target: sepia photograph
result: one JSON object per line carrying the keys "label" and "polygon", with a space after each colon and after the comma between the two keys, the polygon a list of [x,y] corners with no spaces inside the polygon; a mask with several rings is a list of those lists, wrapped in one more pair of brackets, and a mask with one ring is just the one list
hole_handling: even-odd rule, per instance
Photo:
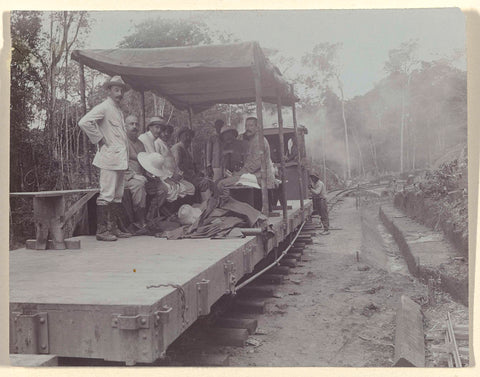
{"label": "sepia photograph", "polygon": [[469,247],[466,20],[460,8],[415,9],[106,11],[81,10],[13,10],[9,11],[11,46],[10,74],[9,245],[9,356],[12,367],[141,367],[376,367],[459,368],[473,366],[469,323]]}

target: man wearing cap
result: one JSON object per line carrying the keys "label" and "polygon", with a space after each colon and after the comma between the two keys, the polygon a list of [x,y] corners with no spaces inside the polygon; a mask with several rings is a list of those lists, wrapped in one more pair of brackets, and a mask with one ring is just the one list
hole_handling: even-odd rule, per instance
{"label": "man wearing cap", "polygon": [[146,204],[147,194],[154,195],[158,206],[162,205],[166,198],[167,188],[159,182],[147,179],[145,172],[138,160],[138,154],[145,151],[144,144],[138,138],[138,117],[131,115],[126,118],[126,127],[128,139],[129,153],[129,166],[125,176],[125,187],[130,190],[132,198],[135,221],[133,225],[137,228],[135,235],[147,234],[146,223]]}
{"label": "man wearing cap", "polygon": [[214,124],[215,130],[215,135],[211,136],[206,145],[206,170],[207,176],[215,181],[222,178],[221,155],[221,144],[220,137],[221,131],[224,126],[224,121],[220,119],[217,119]]}
{"label": "man wearing cap", "polygon": [[158,152],[155,147],[155,141],[159,138],[161,130],[161,126],[167,122],[163,118],[158,116],[154,116],[148,120],[147,125],[148,131],[138,137],[139,139],[144,145],[147,153]]}
{"label": "man wearing cap", "polygon": [[247,145],[245,141],[237,139],[238,135],[238,131],[233,127],[224,126],[220,131],[221,151],[221,166],[222,178],[229,176],[241,170],[243,167],[246,156],[247,149]]}
{"label": "man wearing cap", "polygon": [[326,188],[323,182],[320,180],[318,175],[313,172],[310,176],[311,182],[309,186],[312,194],[313,206],[314,211],[320,215],[324,230],[323,234],[329,234],[329,224],[328,211],[326,199]]}
{"label": "man wearing cap", "polygon": [[100,193],[97,199],[97,240],[106,241],[114,241],[118,238],[131,237],[131,234],[122,232],[118,229],[116,221],[117,214],[121,210],[124,187],[124,176],[128,166],[128,146],[123,114],[121,110],[120,105],[126,86],[120,76],[113,76],[106,84],[108,98],[88,112],[79,122],[79,126],[86,134],[91,142],[97,145],[98,149],[92,164],[100,169],[99,183],[100,187]]}
{"label": "man wearing cap", "polygon": [[[250,117],[246,119],[245,126],[245,132],[243,135],[243,140],[245,141],[247,150],[245,156],[245,161],[242,169],[236,172],[235,171],[231,177],[223,178],[217,185],[221,192],[228,186],[236,184],[242,175],[247,173],[255,175],[259,183],[261,183],[261,145],[258,136],[258,132],[257,119],[254,117]],[[270,157],[270,148],[267,140],[264,137],[264,145],[267,163],[267,189],[275,189],[275,178],[273,170],[273,164]]]}

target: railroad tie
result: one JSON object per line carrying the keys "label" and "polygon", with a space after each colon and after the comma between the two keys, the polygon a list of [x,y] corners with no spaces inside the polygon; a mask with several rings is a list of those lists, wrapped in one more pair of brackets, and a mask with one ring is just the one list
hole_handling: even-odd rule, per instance
{"label": "railroad tie", "polygon": [[299,248],[295,247],[291,248],[287,253],[288,254],[297,253],[302,254],[304,253],[304,249]]}
{"label": "railroad tie", "polygon": [[276,266],[268,270],[271,272],[269,273],[280,275],[288,275],[290,272],[290,267],[286,266]]}
{"label": "railroad tie", "polygon": [[276,288],[275,286],[265,285],[248,285],[239,290],[238,292],[238,296],[243,297],[274,297],[276,294]]}
{"label": "railroad tie", "polygon": [[284,275],[268,273],[260,276],[257,279],[257,281],[266,283],[281,284],[284,282],[285,278],[285,276]]}
{"label": "railroad tie", "polygon": [[284,258],[285,259],[294,259],[298,261],[302,261],[301,260],[302,253],[295,253],[291,252],[293,253],[287,253]]}
{"label": "railroad tie", "polygon": [[247,329],[227,328],[209,328],[208,333],[208,338],[214,343],[219,345],[230,346],[236,346],[240,347],[244,346],[246,341],[249,336],[249,333]]}
{"label": "railroad tie", "polygon": [[296,259],[292,259],[284,258],[280,261],[280,265],[283,266],[285,266],[292,267],[292,268],[297,266],[297,261]]}
{"label": "railroad tie", "polygon": [[255,319],[233,318],[220,318],[214,323],[214,327],[225,328],[229,328],[246,329],[250,335],[254,334],[256,330],[259,322]]}
{"label": "railroad tie", "polygon": [[252,314],[257,313],[263,314],[265,311],[265,302],[264,300],[252,299],[236,299],[234,303],[235,307],[236,310],[239,311]]}

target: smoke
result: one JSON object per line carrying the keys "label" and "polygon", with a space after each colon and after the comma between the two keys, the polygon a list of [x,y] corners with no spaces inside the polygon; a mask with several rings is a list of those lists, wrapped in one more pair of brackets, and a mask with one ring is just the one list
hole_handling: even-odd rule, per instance
{"label": "smoke", "polygon": [[326,163],[328,168],[332,169],[332,165],[341,166],[345,166],[345,145],[344,140],[333,134],[333,128],[330,127],[326,119],[326,109],[322,107],[315,112],[311,112],[299,111],[298,120],[299,124],[304,125],[308,130],[308,134],[305,138],[306,143],[307,155],[314,165],[319,165],[323,163],[323,155],[325,154]]}

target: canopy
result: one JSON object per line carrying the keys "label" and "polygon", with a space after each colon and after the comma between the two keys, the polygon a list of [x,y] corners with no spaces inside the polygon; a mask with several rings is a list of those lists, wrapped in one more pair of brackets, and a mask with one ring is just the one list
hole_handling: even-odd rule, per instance
{"label": "canopy", "polygon": [[195,112],[200,112],[217,103],[235,104],[255,102],[254,69],[256,60],[260,69],[262,92],[262,100],[269,103],[277,103],[277,89],[281,96],[282,105],[291,105],[297,100],[290,86],[283,78],[279,70],[265,56],[257,41],[234,44],[179,47],[167,48],[106,49],[75,50],[71,53],[73,59],[89,67],[109,75],[119,75],[134,89],[140,91],[153,91],[158,95],[166,98],[176,107],[183,110],[190,108]]}

